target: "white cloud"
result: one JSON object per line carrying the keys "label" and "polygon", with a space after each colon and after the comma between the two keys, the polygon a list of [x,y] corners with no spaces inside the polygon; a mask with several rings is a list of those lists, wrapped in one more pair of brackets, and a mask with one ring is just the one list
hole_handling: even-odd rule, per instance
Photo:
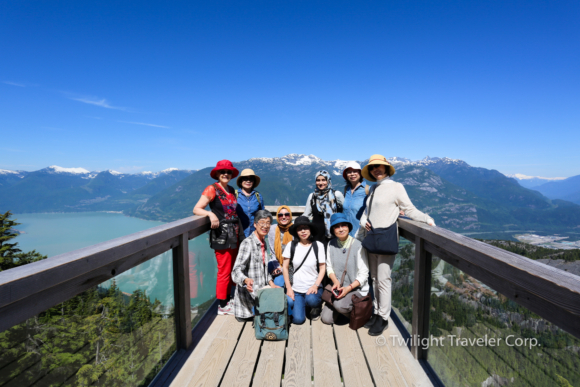
{"label": "white cloud", "polygon": [[4,84],[20,87],[26,87],[26,85],[19,83],[8,81],[3,81]]}
{"label": "white cloud", "polygon": [[128,109],[124,107],[119,107],[110,105],[108,101],[104,98],[100,99],[96,97],[81,97],[77,98],[73,97],[68,97],[72,100],[73,100],[105,108],[110,109],[121,110],[125,111]]}
{"label": "white cloud", "polygon": [[147,126],[160,128],[164,128],[169,129],[170,127],[159,125],[146,123],[138,122],[137,122],[119,121],[117,122],[124,123],[125,123],[137,125],[142,125]]}

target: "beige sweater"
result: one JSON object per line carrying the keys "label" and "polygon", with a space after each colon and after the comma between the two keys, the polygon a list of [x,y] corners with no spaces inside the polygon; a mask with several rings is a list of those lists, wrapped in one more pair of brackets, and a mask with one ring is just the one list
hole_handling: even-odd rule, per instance
{"label": "beige sweater", "polygon": [[371,196],[375,195],[372,205],[370,220],[374,228],[383,228],[388,227],[397,221],[400,210],[404,211],[405,215],[413,220],[420,221],[426,223],[433,220],[432,218],[417,209],[411,202],[403,185],[388,178],[385,178],[378,183],[372,195],[370,195],[366,198],[366,208],[360,220],[360,227],[357,233],[356,238],[362,241],[366,235],[365,227],[368,217],[368,212]]}

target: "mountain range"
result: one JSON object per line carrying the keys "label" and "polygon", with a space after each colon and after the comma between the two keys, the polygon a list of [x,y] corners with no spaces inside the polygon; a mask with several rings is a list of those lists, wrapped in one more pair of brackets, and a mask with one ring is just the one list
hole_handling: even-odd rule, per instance
{"label": "mountain range", "polygon": [[108,211],[120,211],[136,206],[155,194],[179,181],[194,172],[172,168],[157,173],[149,172],[144,172],[137,174],[125,174],[111,170],[99,172],[90,172],[82,168],[63,168],[56,166],[51,166],[34,172],[0,170],[0,210],[9,210],[16,213],[45,212]]}
{"label": "mountain range", "polygon": [[[393,179],[402,183],[416,207],[434,217],[438,225],[455,231],[472,233],[517,230],[530,230],[550,232],[580,232],[580,205],[563,200],[549,198],[536,191],[521,186],[516,179],[506,176],[495,170],[473,167],[461,160],[428,157],[418,161],[395,157],[388,160],[397,168]],[[79,168],[67,169],[52,166],[36,172],[0,171],[0,211],[10,210],[14,212],[91,211],[101,210],[118,211],[141,218],[169,221],[189,216],[203,189],[214,181],[209,175],[210,167],[196,171],[168,170],[157,173],[123,174],[114,171],[92,172]],[[262,178],[259,190],[267,205],[304,205],[309,193],[314,190],[314,176],[317,171],[324,169],[330,172],[334,189],[343,190],[345,183],[341,173],[347,161],[341,160],[325,161],[313,155],[291,154],[276,158],[256,158],[233,163],[238,169],[251,168]],[[367,161],[359,161],[364,166]]]}

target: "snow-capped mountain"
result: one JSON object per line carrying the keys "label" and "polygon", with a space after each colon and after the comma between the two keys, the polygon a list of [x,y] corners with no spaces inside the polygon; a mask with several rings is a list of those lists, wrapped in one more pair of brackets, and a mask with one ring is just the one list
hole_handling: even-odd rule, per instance
{"label": "snow-capped mountain", "polygon": [[[177,168],[169,168],[158,172],[146,171],[142,172],[136,174],[145,176],[149,179],[153,179],[165,174],[171,173],[171,172],[180,170]],[[194,170],[190,171],[193,172],[193,171]]]}
{"label": "snow-capped mountain", "polygon": [[[397,168],[393,180],[402,183],[417,208],[432,215],[440,226],[460,231],[492,231],[498,228],[529,227],[536,229],[576,227],[580,224],[580,207],[568,202],[551,201],[539,193],[520,186],[517,181],[494,170],[473,167],[461,160],[444,157],[427,157],[415,161],[401,157],[390,157],[389,161]],[[90,172],[83,168],[65,168],[54,166],[20,176],[18,171],[0,172],[0,211],[9,210],[17,212],[78,211],[113,210],[148,219],[173,220],[189,216],[203,189],[214,182],[209,175],[211,165],[199,171],[186,171],[170,168],[162,171],[127,174],[114,171]],[[317,171],[325,169],[332,175],[332,188],[343,191],[344,183],[342,172],[349,160],[324,160],[314,155],[290,154],[282,157],[250,159],[233,163],[238,169],[251,168],[262,178],[259,189],[267,205],[304,205],[307,197],[314,189],[314,177]],[[369,160],[359,162],[363,167]]]}
{"label": "snow-capped mountain", "polygon": [[19,170],[15,171],[9,170],[0,169],[0,176],[7,178],[8,177],[18,178],[22,178],[26,176],[29,172],[25,171],[21,171]]}
{"label": "snow-capped mountain", "polygon": [[87,170],[83,168],[64,168],[59,166],[53,165],[46,168],[45,169],[47,172],[52,173],[64,173],[68,174],[81,175],[90,174],[90,171]]}
{"label": "snow-capped mountain", "polygon": [[514,174],[505,176],[515,179],[521,186],[532,189],[546,183],[551,182],[555,182],[562,181],[566,179],[565,177],[552,177],[552,178],[536,176],[529,176],[522,174]]}

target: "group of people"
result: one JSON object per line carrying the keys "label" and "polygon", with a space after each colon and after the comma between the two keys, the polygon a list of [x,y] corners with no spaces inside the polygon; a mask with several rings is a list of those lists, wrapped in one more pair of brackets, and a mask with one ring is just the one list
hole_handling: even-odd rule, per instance
{"label": "group of people", "polygon": [[[415,208],[402,184],[390,179],[396,170],[383,155],[372,155],[364,169],[357,162],[348,162],[342,174],[346,184],[343,192],[332,189],[331,174],[323,170],[315,174],[315,190],[308,197],[303,215],[294,220],[289,206],[280,206],[276,213],[276,225],[271,213],[265,210],[263,197],[255,190],[261,179],[249,168],[240,173],[229,160],[220,160],[210,174],[217,182],[207,187],[193,210],[195,215],[208,216],[211,222],[210,245],[215,251],[218,269],[216,288],[216,296],[219,301],[218,314],[233,314],[240,321],[253,319],[256,291],[266,287],[285,287],[288,304],[288,313],[293,324],[304,324],[307,314],[313,320],[321,319],[324,324],[333,324],[342,316],[348,317],[352,309],[352,296],[365,297],[372,288],[374,312],[365,326],[373,336],[379,335],[387,328],[391,307],[391,272],[396,256],[368,253],[361,243],[372,227],[387,227],[395,223],[401,212],[412,219],[435,226],[433,219]],[[332,284],[333,300],[322,305],[323,283]],[[233,178],[237,178],[238,190],[228,185]],[[369,213],[366,206],[371,198],[373,211]],[[370,188],[364,180],[377,183]],[[235,293],[232,299],[232,289],[235,284]]]}

